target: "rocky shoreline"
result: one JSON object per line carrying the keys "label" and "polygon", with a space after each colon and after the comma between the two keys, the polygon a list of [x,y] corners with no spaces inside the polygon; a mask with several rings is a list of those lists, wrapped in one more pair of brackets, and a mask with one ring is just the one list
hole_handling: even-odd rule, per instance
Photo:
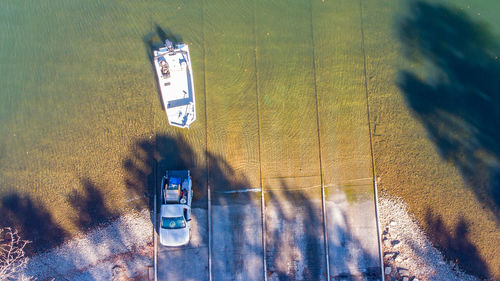
{"label": "rocky shoreline", "polygon": [[[148,209],[141,212],[134,212],[124,215],[115,221],[104,227],[97,228],[80,237],[75,238],[48,252],[39,254],[31,258],[24,273],[27,276],[33,276],[40,280],[66,279],[77,280],[147,280],[151,277],[153,262],[153,227]],[[458,281],[478,281],[479,279],[463,272],[452,262],[447,262],[443,256],[432,244],[413,218],[408,212],[406,205],[402,200],[383,195],[379,196],[379,216],[382,233],[382,247],[384,263],[385,280],[418,281],[443,280]]]}
{"label": "rocky shoreline", "polygon": [[380,225],[382,233],[382,247],[384,266],[385,280],[418,281],[442,280],[457,281],[476,281],[480,279],[467,274],[460,270],[456,264],[452,262],[447,262],[443,255],[433,246],[426,235],[420,228],[415,220],[408,212],[406,204],[400,199],[396,198],[392,198],[386,195],[381,195],[378,200]]}
{"label": "rocky shoreline", "polygon": [[60,246],[44,253],[38,254],[30,259],[24,272],[25,276],[32,276],[40,280],[111,280],[115,281],[124,280],[148,280],[148,274],[153,265],[153,227],[148,209],[140,212],[134,211],[124,215],[104,227],[98,227],[84,235],[71,239]]}

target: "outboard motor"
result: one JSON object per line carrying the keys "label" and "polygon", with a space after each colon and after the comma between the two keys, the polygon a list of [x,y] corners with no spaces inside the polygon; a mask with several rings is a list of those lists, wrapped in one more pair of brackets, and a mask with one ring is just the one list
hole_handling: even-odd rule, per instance
{"label": "outboard motor", "polygon": [[169,50],[173,50],[173,44],[170,40],[166,39],[165,42],[165,47]]}

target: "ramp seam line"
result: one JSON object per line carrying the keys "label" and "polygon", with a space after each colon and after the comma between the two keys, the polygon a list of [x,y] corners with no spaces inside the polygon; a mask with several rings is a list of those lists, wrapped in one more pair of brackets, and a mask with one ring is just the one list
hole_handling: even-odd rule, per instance
{"label": "ramp seam line", "polygon": [[310,3],[310,29],[311,35],[312,57],[312,64],[314,80],[314,87],[316,106],[316,121],[317,129],[318,147],[318,151],[320,174],[321,193],[322,203],[323,227],[323,231],[325,258],[326,272],[327,280],[330,280],[329,250],[328,243],[328,238],[327,219],[325,199],[325,191],[323,173],[322,155],[321,148],[321,143],[320,136],[321,138],[320,127],[319,100],[318,96],[317,83],[317,78],[315,58],[314,30],[313,23],[313,5],[311,0]]}
{"label": "ramp seam line", "polygon": [[158,260],[157,255],[158,257],[157,238],[157,204],[156,199],[157,201],[156,190],[156,186],[157,188],[156,181],[156,176],[155,179],[155,185],[154,204],[154,209],[153,214],[154,222],[153,226],[154,226],[153,236],[154,246],[154,280],[157,281],[158,279],[158,265],[157,267]]}
{"label": "ramp seam line", "polygon": [[361,39],[361,46],[363,54],[364,76],[364,83],[366,100],[366,104],[368,127],[369,135],[372,170],[373,181],[375,210],[376,215],[377,237],[380,267],[382,281],[385,281],[384,268],[380,230],[379,216],[378,197],[376,178],[376,174],[374,152],[370,113],[369,96],[367,76],[366,52],[365,47],[364,32],[363,9],[362,0],[359,0],[360,19]]}
{"label": "ramp seam line", "polygon": [[202,20],[202,30],[203,52],[203,79],[205,99],[205,161],[207,193],[207,217],[208,247],[208,277],[209,281],[212,281],[212,242],[211,235],[212,231],[211,226],[211,191],[209,183],[209,171],[208,144],[208,125],[207,100],[206,77],[206,68],[207,62],[206,53],[205,30],[205,18],[204,14],[205,10],[205,2],[206,1],[202,0],[202,10],[201,14]]}
{"label": "ramp seam line", "polygon": [[262,171],[262,142],[261,133],[260,110],[260,106],[259,99],[260,101],[259,80],[258,72],[257,55],[257,38],[256,15],[256,8],[257,10],[256,0],[254,0],[253,19],[254,46],[254,57],[255,79],[256,94],[257,112],[258,136],[259,162],[259,177],[261,198],[261,220],[262,238],[263,260],[263,280],[267,281],[267,269],[266,246],[265,223],[265,217],[264,213],[265,209],[264,190]]}

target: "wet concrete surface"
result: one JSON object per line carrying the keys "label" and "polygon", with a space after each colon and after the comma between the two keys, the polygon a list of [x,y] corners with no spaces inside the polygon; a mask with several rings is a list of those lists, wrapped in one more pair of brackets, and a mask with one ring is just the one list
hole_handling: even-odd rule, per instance
{"label": "wet concrete surface", "polygon": [[381,280],[381,273],[378,248],[377,230],[375,210],[373,195],[373,187],[369,185],[356,186],[356,192],[357,198],[348,197],[342,188],[329,188],[325,204],[327,215],[327,221],[326,221],[328,237],[330,275],[333,280],[347,278],[347,280]]}
{"label": "wet concrete surface", "polygon": [[199,208],[192,208],[191,233],[191,237],[188,245],[180,247],[166,247],[158,244],[158,280],[178,281],[197,280],[208,280],[208,239],[207,216],[207,210]]}
{"label": "wet concrete surface", "polygon": [[212,238],[212,259],[213,263],[212,274],[213,280],[260,280],[264,279],[263,260],[262,229],[260,198],[259,200],[260,193],[252,193],[248,194],[242,194],[230,195],[214,194],[220,204],[212,205],[212,229],[213,233]]}
{"label": "wet concrete surface", "polygon": [[320,199],[309,199],[304,193],[314,193],[321,194],[320,188],[314,188],[306,191],[284,191],[266,192],[265,224],[266,244],[267,272],[268,280],[326,280],[326,271],[323,229],[322,204]]}
{"label": "wet concrete surface", "polygon": [[[158,261],[158,280],[209,280],[208,255],[211,254],[212,264],[212,280],[263,280],[265,274],[268,280],[381,280],[373,194],[371,185],[363,184],[355,187],[357,197],[353,197],[341,187],[329,187],[326,192],[327,238],[330,279],[327,278],[324,241],[323,212],[321,199],[316,195],[321,194],[321,188],[317,187],[295,190],[269,190],[264,192],[265,201],[264,216],[265,223],[263,228],[259,189],[214,192],[211,209],[212,217],[212,229],[211,238],[208,237],[207,210],[198,208],[193,209],[191,242],[185,247],[171,248],[159,246]],[[212,253],[208,252],[208,239],[212,240]],[[265,256],[266,272],[264,272],[264,246],[266,247]],[[265,245],[261,243],[265,234]]]}

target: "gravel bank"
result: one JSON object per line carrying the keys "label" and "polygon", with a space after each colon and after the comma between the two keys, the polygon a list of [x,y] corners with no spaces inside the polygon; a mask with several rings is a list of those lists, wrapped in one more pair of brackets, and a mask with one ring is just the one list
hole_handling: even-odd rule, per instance
{"label": "gravel bank", "polygon": [[94,280],[147,280],[148,267],[153,265],[153,230],[149,211],[144,210],[140,212],[133,212],[125,215],[106,226],[94,229],[81,237],[77,237],[50,251],[35,256],[29,260],[25,273],[28,276],[33,276],[40,280]]}
{"label": "gravel bank", "polygon": [[[39,280],[106,280],[147,280],[149,267],[153,264],[153,256],[152,223],[150,219],[150,214],[146,209],[141,212],[135,212],[124,215],[119,219],[104,227],[97,228],[80,237],[75,238],[48,252],[34,256],[29,262],[24,274],[35,277]],[[387,274],[385,280],[404,280],[421,281],[425,280],[474,281],[478,279],[461,271],[452,263],[446,262],[442,254],[434,248],[423,232],[408,212],[405,203],[398,199],[382,195],[379,199],[379,211],[383,242],[384,266]]]}
{"label": "gravel bank", "polygon": [[410,280],[414,281],[421,280],[475,281],[479,279],[463,272],[452,263],[446,261],[441,253],[434,247],[409,213],[408,213],[406,205],[402,200],[383,195],[379,197],[379,213],[382,232],[382,238],[384,261],[384,269],[386,274],[386,280]]}

